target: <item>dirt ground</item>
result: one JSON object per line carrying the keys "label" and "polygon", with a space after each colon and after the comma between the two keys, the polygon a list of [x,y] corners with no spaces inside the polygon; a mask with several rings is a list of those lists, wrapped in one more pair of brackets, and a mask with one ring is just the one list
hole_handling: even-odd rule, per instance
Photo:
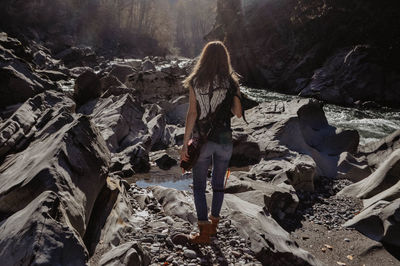
{"label": "dirt ground", "polygon": [[291,233],[293,237],[300,247],[308,251],[326,265],[338,265],[383,266],[400,265],[400,261],[393,256],[383,247],[381,243],[371,240],[355,230],[339,229],[329,230],[322,225],[315,224],[309,221],[303,221],[302,223],[303,227],[297,229]]}

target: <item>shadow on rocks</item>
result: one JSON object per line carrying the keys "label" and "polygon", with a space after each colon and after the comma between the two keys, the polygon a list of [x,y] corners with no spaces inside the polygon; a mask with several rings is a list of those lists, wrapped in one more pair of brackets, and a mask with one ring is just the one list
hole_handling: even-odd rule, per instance
{"label": "shadow on rocks", "polygon": [[[341,225],[345,218],[340,215],[340,211],[341,204],[336,202],[337,201],[331,198],[345,186],[352,182],[343,180],[325,177],[320,177],[314,181],[315,191],[311,192],[298,190],[296,193],[299,198],[299,204],[295,213],[286,215],[284,219],[276,221],[287,231],[292,232],[302,227],[302,221],[306,220],[310,220],[318,224],[323,224],[329,228]],[[324,219],[329,216],[338,216],[334,217]],[[333,207],[337,205],[337,209]],[[329,223],[325,221],[329,219]]]}

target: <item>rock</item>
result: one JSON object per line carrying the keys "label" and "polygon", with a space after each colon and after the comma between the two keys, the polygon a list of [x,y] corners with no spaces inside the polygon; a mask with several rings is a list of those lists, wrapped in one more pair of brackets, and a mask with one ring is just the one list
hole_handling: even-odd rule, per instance
{"label": "rock", "polygon": [[147,125],[149,132],[150,138],[151,140],[150,145],[153,150],[161,149],[165,148],[162,142],[164,134],[164,131],[166,124],[165,114],[159,114],[147,123]]}
{"label": "rock", "polygon": [[61,60],[66,66],[71,67],[81,67],[89,65],[94,65],[97,63],[96,58],[96,56],[93,50],[89,47],[71,47],[55,55],[55,58]]}
{"label": "rock", "polygon": [[3,108],[7,106],[23,102],[32,97],[46,90],[55,88],[55,84],[50,81],[44,79],[25,61],[17,57],[12,51],[5,49],[0,45],[0,50],[1,54],[0,59],[0,108]]}
{"label": "rock", "polygon": [[120,85],[122,86],[112,86],[107,89],[101,96],[101,98],[107,98],[111,96],[119,96],[123,95],[128,94],[135,96],[137,95],[136,91],[134,89],[128,88],[124,85]]}
{"label": "rock", "polygon": [[10,37],[7,33],[3,32],[0,32],[0,42],[3,57],[7,53],[11,52],[12,53],[14,57],[18,57],[23,59],[29,62],[32,60],[32,56],[31,51],[28,47],[24,46],[18,39]]}
{"label": "rock", "polygon": [[90,71],[86,71],[77,78],[75,82],[74,91],[74,97],[76,101],[79,105],[81,105],[87,102],[92,99],[94,99],[100,97],[101,93],[101,83],[99,78],[94,72]]}
{"label": "rock", "polygon": [[174,125],[166,125],[163,138],[161,142],[164,143],[165,146],[172,146],[177,145],[179,146],[183,144],[184,133],[185,129],[184,127],[178,127]]}
{"label": "rock", "polygon": [[[77,264],[86,264],[88,258],[87,251],[91,251],[92,245],[96,245],[99,239],[91,236],[96,236],[102,229],[104,220],[108,217],[107,209],[118,214],[118,209],[103,193],[109,184],[106,180],[108,173],[110,154],[105,143],[98,130],[87,116],[73,113],[75,103],[62,93],[49,91],[38,95],[24,103],[12,116],[3,123],[0,132],[2,163],[0,167],[0,207],[2,232],[8,232],[9,238],[4,238],[3,246],[16,242],[20,246],[27,244],[24,254],[31,257],[24,259],[40,258],[42,264],[44,259],[49,264],[62,264],[65,259],[76,260]],[[38,236],[42,240],[40,249],[35,247],[31,242],[35,232],[47,232]],[[41,229],[33,229],[43,217]],[[25,234],[27,228],[36,231]],[[46,203],[41,207],[41,203],[44,198]],[[74,258],[69,258],[68,254],[72,254]],[[50,196],[42,196],[49,192]],[[19,225],[15,220],[22,221]],[[33,252],[28,252],[31,247]]]}
{"label": "rock", "polygon": [[177,165],[177,161],[171,157],[163,151],[155,156],[154,160],[159,168],[164,170],[168,170],[173,166]]}
{"label": "rock", "polygon": [[185,73],[185,69],[183,69],[178,66],[172,68],[170,67],[166,69],[161,68],[160,70],[139,72],[133,74],[129,76],[126,84],[128,87],[132,87],[136,89],[140,92],[143,101],[148,102],[156,102],[160,101],[164,99],[169,100],[174,97],[187,94],[187,90],[183,87],[182,82],[185,76],[185,75],[181,73]]}
{"label": "rock", "polygon": [[160,186],[152,186],[148,188],[151,190],[154,196],[157,200],[161,204],[163,209],[166,214],[172,216],[176,216],[185,220],[193,224],[197,221],[196,216],[194,212],[195,209],[193,204],[186,194],[182,191],[177,190],[172,188],[167,188]]}
{"label": "rock", "polygon": [[186,117],[189,104],[188,103],[188,97],[186,96],[181,96],[171,102],[172,106],[168,109],[167,110],[167,114],[166,118],[168,124],[171,124],[183,126],[185,125]]}
{"label": "rock", "polygon": [[291,161],[293,162],[288,162],[284,160],[274,159],[265,160],[264,158],[261,162],[251,167],[249,175],[261,180],[269,181],[276,185],[283,183],[290,184],[297,190],[312,191],[314,190],[314,179],[316,175],[316,167],[315,163],[310,156],[293,153],[297,157]]}
{"label": "rock", "polygon": [[8,153],[14,153],[22,151],[29,144],[28,140],[35,135],[38,128],[37,122],[42,126],[49,122],[52,117],[62,117],[62,113],[66,111],[73,112],[75,109],[75,104],[72,100],[60,93],[48,91],[47,92],[40,94],[29,100],[19,107],[14,114],[0,125],[0,158],[4,158]]}
{"label": "rock", "polygon": [[93,68],[87,67],[73,67],[75,68],[70,68],[69,71],[70,75],[74,78],[77,78],[84,73],[88,71],[93,72],[94,72]]}
{"label": "rock", "polygon": [[[379,65],[375,63],[372,57],[374,52],[370,47],[361,45],[356,45],[358,46],[346,48],[329,58],[320,69],[315,70],[310,82],[300,93],[301,96],[312,96],[325,101],[338,104],[345,104],[352,105],[355,101],[359,100],[363,101],[372,100],[380,102],[396,102],[384,95],[388,93],[395,97],[395,91],[387,91],[385,83],[385,70]],[[363,79],[363,83],[358,81]]]}
{"label": "rock", "polygon": [[366,199],[371,198],[381,193],[387,192],[391,189],[398,189],[398,183],[400,180],[400,149],[395,150],[389,158],[384,161],[376,171],[366,178],[360,181],[345,188],[338,193],[341,195],[347,195],[357,197],[362,199]]}
{"label": "rock", "polygon": [[147,128],[142,119],[144,111],[139,102],[129,94],[119,95],[106,98],[102,98],[96,101],[92,101],[81,107],[78,111],[87,115],[91,115],[94,122],[99,128],[102,135],[107,144],[108,147],[111,152],[119,152],[128,147],[137,143],[140,143],[142,139],[140,137],[147,133]]}
{"label": "rock", "polygon": [[141,209],[145,209],[148,204],[150,203],[150,199],[148,195],[146,194],[133,194],[132,196],[139,205]]}
{"label": "rock", "polygon": [[363,146],[360,146],[360,155],[367,157],[368,163],[371,167],[376,168],[390,156],[396,149],[400,148],[400,130],[398,130],[384,138],[380,140],[375,142],[371,142]]}
{"label": "rock", "polygon": [[84,241],[90,255],[97,253],[102,250],[107,249],[107,250],[125,241],[126,237],[126,234],[133,232],[135,227],[140,226],[141,225],[131,218],[134,217],[136,211],[134,210],[132,205],[129,200],[130,198],[122,179],[115,176],[108,176],[104,185],[97,198],[88,227],[89,231],[85,234]]}
{"label": "rock", "polygon": [[115,76],[121,83],[125,83],[127,79],[128,76],[134,74],[135,72],[135,71],[132,67],[128,65],[118,64],[114,64],[113,66],[112,64],[111,70],[109,74]]}
{"label": "rock", "polygon": [[106,91],[107,90],[111,87],[115,87],[124,86],[122,82],[116,77],[110,74],[108,74],[100,79],[102,91]]}
{"label": "rock", "polygon": [[361,212],[352,219],[345,223],[344,226],[354,228],[368,237],[376,241],[380,241],[386,244],[389,244],[397,247],[398,249],[400,246],[400,241],[398,237],[400,234],[400,199],[397,199],[391,202],[381,200],[376,202],[362,210]]}
{"label": "rock", "polygon": [[156,70],[155,66],[153,62],[149,60],[144,60],[146,61],[142,62],[142,71],[154,71]]}
{"label": "rock", "polygon": [[152,108],[143,109],[139,101],[130,94],[116,95],[111,95],[108,97],[89,102],[80,108],[79,112],[89,115],[90,114],[94,122],[99,128],[103,137],[105,140],[109,149],[112,153],[112,163],[111,170],[118,175],[125,177],[129,177],[138,172],[147,172],[150,168],[148,155],[149,151],[158,147],[166,147],[162,143],[164,138],[165,116],[162,114],[152,117],[157,113],[150,110]]}
{"label": "rock", "polygon": [[139,265],[137,266],[146,265],[150,265],[150,259],[149,254],[146,253],[138,242],[134,241],[131,241],[118,246],[112,249],[103,255],[100,261],[100,265]]}
{"label": "rock", "polygon": [[[66,112],[60,112],[60,114],[49,121],[43,120],[35,125],[36,129],[31,137],[36,140],[23,150],[7,158],[0,168],[2,182],[7,185],[2,187],[0,193],[1,197],[0,212],[11,214],[21,209],[36,197],[41,191],[50,190],[62,193],[61,201],[68,209],[67,214],[70,223],[82,237],[85,233],[93,206],[99,192],[104,184],[110,156],[104,142],[93,125],[88,118],[83,116],[75,118]],[[21,164],[29,167],[20,168]],[[58,134],[51,135],[57,131]],[[64,171],[66,164],[68,168]],[[47,116],[52,114],[47,112]]]}
{"label": "rock", "polygon": [[47,60],[49,60],[49,56],[42,50],[40,50],[35,53],[34,52],[33,61],[38,67],[43,66],[45,65]]}
{"label": "rock", "polygon": [[197,258],[197,255],[195,251],[189,249],[185,249],[187,250],[184,250],[184,256],[188,258],[194,259]]}
{"label": "rock", "polygon": [[[109,170],[123,177],[131,177],[135,173],[140,173],[149,172],[150,168],[149,158],[147,149],[143,147],[141,143],[138,143],[127,148],[118,153],[112,153],[112,162]],[[126,168],[129,167],[135,172],[131,173],[129,170],[128,173],[124,172],[124,169],[128,169]]]}
{"label": "rock", "polygon": [[28,201],[26,205],[5,219],[0,222],[0,247],[1,249],[0,258],[3,264],[8,265],[15,265],[23,263],[36,264],[59,265],[69,264],[80,265],[85,265],[88,258],[88,254],[82,241],[73,229],[65,224],[65,220],[68,220],[59,197],[54,191],[44,191],[30,202]]}
{"label": "rock", "polygon": [[296,189],[313,190],[313,180],[315,175],[336,177],[339,158],[341,153],[347,151],[354,154],[357,150],[359,138],[357,131],[340,131],[329,125],[324,114],[321,102],[303,99],[286,102],[265,102],[245,112],[249,125],[245,124],[241,119],[234,118],[232,122],[234,147],[231,164],[240,166],[256,164],[251,172],[255,178],[270,181],[275,178],[275,184],[286,181]]}
{"label": "rock", "polygon": [[65,74],[61,72],[53,70],[37,70],[37,73],[42,76],[52,81],[68,80],[68,76]]}
{"label": "rock", "polygon": [[277,185],[273,185],[265,182],[257,180],[255,181],[245,177],[238,178],[234,175],[231,174],[225,188],[225,193],[233,194],[241,199],[261,207],[265,207],[272,215],[274,218],[282,220],[286,214],[294,213],[297,207],[299,200],[292,186],[285,187]]}
{"label": "rock", "polygon": [[395,246],[400,247],[400,243],[397,236],[399,235],[400,223],[399,213],[400,203],[400,149],[397,149],[380,165],[376,171],[366,178],[343,189],[339,194],[343,195],[347,195],[363,199],[363,203],[364,207],[362,211],[352,219],[343,226],[353,227],[367,236],[377,241],[381,241]]}
{"label": "rock", "polygon": [[234,195],[228,194],[225,197],[223,207],[221,213],[231,220],[235,226],[239,229],[239,233],[244,237],[249,237],[251,244],[251,250],[255,253],[255,257],[264,265],[298,265],[302,264],[309,265],[322,265],[320,262],[307,252],[299,248],[296,242],[291,240],[289,234],[285,231],[267,214],[258,206],[242,200]]}
{"label": "rock", "polygon": [[338,178],[345,178],[354,182],[357,182],[363,179],[368,176],[372,173],[372,171],[368,164],[365,157],[357,158],[347,152],[343,152],[340,156],[338,163]]}

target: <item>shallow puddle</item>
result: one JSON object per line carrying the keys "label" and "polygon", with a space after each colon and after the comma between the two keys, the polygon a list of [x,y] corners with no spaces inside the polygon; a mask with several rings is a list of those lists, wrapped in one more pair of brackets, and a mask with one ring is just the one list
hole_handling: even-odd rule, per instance
{"label": "shallow puddle", "polygon": [[158,167],[153,166],[148,173],[136,174],[131,178],[126,179],[130,183],[135,182],[140,187],[145,188],[149,186],[159,185],[161,186],[178,189],[179,190],[191,190],[190,186],[192,183],[192,173],[187,173],[183,174],[181,169],[179,166],[175,166],[168,170],[163,170]]}
{"label": "shallow puddle", "polygon": [[[133,177],[125,179],[130,183],[136,182],[139,187],[145,188],[149,186],[153,186],[158,185],[170,188],[174,188],[180,190],[191,190],[193,181],[191,172],[182,173],[182,169],[178,166],[175,166],[168,170],[163,170],[156,166],[152,166],[150,171],[147,173],[135,174]],[[249,171],[249,167],[248,166],[244,167],[230,167],[230,172],[241,171]],[[209,175],[207,179],[209,182],[211,179],[211,167],[209,170]]]}

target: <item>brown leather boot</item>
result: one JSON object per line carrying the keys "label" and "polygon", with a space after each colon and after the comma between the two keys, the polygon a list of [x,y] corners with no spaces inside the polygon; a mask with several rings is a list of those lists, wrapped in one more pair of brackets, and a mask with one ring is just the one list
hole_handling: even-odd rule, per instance
{"label": "brown leather boot", "polygon": [[215,236],[217,232],[218,222],[219,224],[220,218],[221,217],[215,217],[211,215],[210,214],[209,218],[211,221],[211,236]]}
{"label": "brown leather boot", "polygon": [[193,244],[209,244],[210,242],[210,235],[211,231],[212,223],[208,221],[200,221],[198,222],[199,230],[201,232],[194,234],[196,235],[189,235],[189,242]]}

